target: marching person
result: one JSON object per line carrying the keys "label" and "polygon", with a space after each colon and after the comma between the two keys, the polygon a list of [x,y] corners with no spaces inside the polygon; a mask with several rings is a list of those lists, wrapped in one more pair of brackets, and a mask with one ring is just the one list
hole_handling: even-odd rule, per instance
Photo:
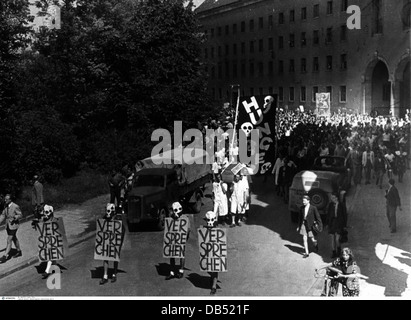
{"label": "marching person", "polygon": [[[216,227],[217,220],[214,212],[212,211],[208,211],[205,215],[204,220],[206,221],[206,225],[204,227],[208,229],[212,229]],[[209,272],[210,276],[210,280],[211,288],[210,295],[215,295],[217,291],[218,276],[218,272]]]}
{"label": "marching person", "polygon": [[222,181],[221,173],[214,174],[213,191],[213,197],[214,207],[213,211],[214,211],[217,217],[219,223],[226,224],[226,220],[228,213],[228,199],[227,197],[228,187],[226,183]]}
{"label": "marching person", "polygon": [[[170,263],[171,269],[169,274],[166,278],[165,280],[170,280],[175,277],[179,279],[183,278],[184,274],[185,260],[185,258],[180,258],[180,265],[176,267],[176,259],[174,258],[170,258]],[[184,216],[183,208],[179,202],[174,202],[171,209],[170,210],[170,216],[175,220],[177,220]],[[190,231],[190,227],[188,224],[188,229],[187,242],[189,237]]]}
{"label": "marching person", "polygon": [[365,173],[365,177],[366,181],[365,184],[370,184],[371,175],[371,171],[374,165],[374,153],[371,149],[369,145],[368,146],[367,144],[366,149],[363,153],[362,158],[362,163]]}
{"label": "marching person", "polygon": [[34,175],[33,180],[32,197],[31,197],[33,208],[35,218],[39,218],[41,213],[42,209],[41,209],[44,203],[43,189],[43,185],[42,184],[39,180],[39,176],[38,175]]}
{"label": "marching person", "polygon": [[12,201],[12,198],[10,194],[6,194],[4,199],[5,203],[5,207],[0,215],[0,225],[6,219],[7,244],[5,255],[0,259],[0,263],[3,263],[10,259],[10,255],[9,255],[13,242],[17,251],[12,257],[15,258],[22,256],[22,251],[21,251],[19,242],[16,235],[17,231],[19,227],[19,221],[23,216],[20,207]]}
{"label": "marching person", "polygon": [[300,209],[299,215],[299,219],[297,231],[303,236],[303,241],[305,253],[304,252],[303,258],[309,257],[308,238],[309,236],[315,248],[315,252],[318,252],[318,243],[313,232],[314,223],[318,224],[320,229],[322,229],[322,221],[319,213],[316,207],[310,204],[310,197],[307,195],[303,195],[303,205]]}
{"label": "marching person", "polygon": [[385,161],[383,153],[381,151],[377,151],[377,156],[375,157],[374,164],[374,170],[376,177],[376,185],[379,185],[379,188],[382,189],[382,184],[384,175],[386,171],[386,161]]}
{"label": "marching person", "polygon": [[251,201],[250,185],[249,184],[248,177],[249,177],[246,172],[248,170],[244,167],[239,173],[240,178],[239,182],[244,194],[244,201],[243,208],[241,213],[240,220],[245,223],[247,219]]}
{"label": "marching person", "polygon": [[391,233],[395,233],[396,231],[396,212],[398,206],[401,212],[402,211],[400,195],[399,197],[398,189],[395,186],[395,180],[393,179],[389,179],[389,188],[385,191],[386,205],[386,213],[388,220]]}
{"label": "marching person", "polygon": [[239,174],[235,174],[234,176],[234,180],[231,186],[231,196],[230,200],[231,204],[230,209],[232,221],[230,227],[241,226],[240,216],[243,212],[244,211],[245,199],[245,191],[241,186],[240,180],[240,176]]}
{"label": "marching person", "polygon": [[115,204],[118,208],[121,204],[121,197],[122,189],[126,179],[125,178],[119,171],[115,170],[114,169],[108,181],[110,192],[110,203],[111,203]]}
{"label": "marching person", "polygon": [[332,258],[336,258],[340,254],[341,250],[340,238],[343,232],[346,227],[347,221],[347,214],[345,208],[343,204],[339,202],[339,197],[335,194],[331,194],[331,202],[328,207],[327,219],[328,225],[328,232],[331,238],[332,254]]}

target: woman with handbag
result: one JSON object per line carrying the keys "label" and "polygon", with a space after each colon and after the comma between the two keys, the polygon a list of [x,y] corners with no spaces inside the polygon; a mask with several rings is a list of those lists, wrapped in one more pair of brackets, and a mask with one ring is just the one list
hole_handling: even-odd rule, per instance
{"label": "woman with handbag", "polygon": [[299,217],[299,221],[297,231],[303,236],[303,240],[305,253],[303,254],[303,258],[307,258],[309,256],[308,241],[309,236],[315,248],[315,252],[318,252],[318,243],[315,238],[315,234],[321,232],[323,227],[321,217],[316,207],[310,204],[310,197],[307,195],[303,195],[303,205],[300,210]]}
{"label": "woman with handbag", "polygon": [[333,193],[331,196],[331,201],[328,207],[327,215],[328,227],[328,232],[331,238],[332,255],[331,258],[336,258],[340,254],[341,250],[340,237],[342,236],[347,224],[347,214],[346,209],[343,203],[340,203],[338,195]]}

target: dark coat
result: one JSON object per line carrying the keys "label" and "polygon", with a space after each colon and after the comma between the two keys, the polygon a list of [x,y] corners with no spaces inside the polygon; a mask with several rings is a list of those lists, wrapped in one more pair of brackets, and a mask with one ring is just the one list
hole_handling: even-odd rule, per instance
{"label": "dark coat", "polygon": [[401,202],[399,194],[397,189],[393,184],[389,190],[389,192],[387,189],[385,197],[387,200],[387,205],[394,207],[398,207],[397,206],[401,207]]}
{"label": "dark coat", "polygon": [[[305,225],[307,229],[307,232],[312,230],[313,224],[314,226],[314,220],[315,222],[316,220],[320,227],[321,230],[322,228],[322,222],[321,217],[316,207],[310,204],[309,203],[309,208],[308,213],[306,219],[306,223]],[[299,220],[298,224],[300,230],[303,223],[304,217],[304,206],[301,206],[300,209],[299,216]]]}
{"label": "dark coat", "polygon": [[347,214],[346,209],[344,204],[340,203],[338,205],[337,212],[337,216],[335,216],[335,203],[331,202],[328,207],[327,217],[328,225],[328,233],[331,234],[337,233],[341,235],[343,230],[346,226],[347,222]]}

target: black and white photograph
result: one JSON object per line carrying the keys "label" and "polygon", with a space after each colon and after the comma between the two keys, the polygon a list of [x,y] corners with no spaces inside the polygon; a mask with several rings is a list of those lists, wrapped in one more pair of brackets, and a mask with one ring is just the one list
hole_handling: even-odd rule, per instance
{"label": "black and white photograph", "polygon": [[[0,300],[46,299],[61,300],[98,300],[113,299],[140,300],[142,309],[149,300],[160,301],[153,315],[189,317],[195,319],[224,315],[251,316],[256,310],[252,300],[411,300],[411,172],[410,168],[411,90],[410,80],[411,0],[0,0]],[[190,306],[192,300],[214,304]]]}

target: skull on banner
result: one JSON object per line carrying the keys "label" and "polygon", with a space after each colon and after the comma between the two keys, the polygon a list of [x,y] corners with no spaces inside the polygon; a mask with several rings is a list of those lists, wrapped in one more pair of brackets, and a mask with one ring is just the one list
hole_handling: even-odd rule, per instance
{"label": "skull on banner", "polygon": [[217,217],[214,211],[208,211],[205,216],[204,220],[207,222],[206,227],[215,227],[217,222]]}
{"label": "skull on banner", "polygon": [[174,219],[178,219],[182,214],[183,210],[182,205],[178,202],[174,202],[172,205],[172,216]]}
{"label": "skull on banner", "polygon": [[253,130],[253,126],[251,122],[246,122],[241,125],[241,130],[243,130],[243,131],[247,137],[250,135],[252,130]]}

